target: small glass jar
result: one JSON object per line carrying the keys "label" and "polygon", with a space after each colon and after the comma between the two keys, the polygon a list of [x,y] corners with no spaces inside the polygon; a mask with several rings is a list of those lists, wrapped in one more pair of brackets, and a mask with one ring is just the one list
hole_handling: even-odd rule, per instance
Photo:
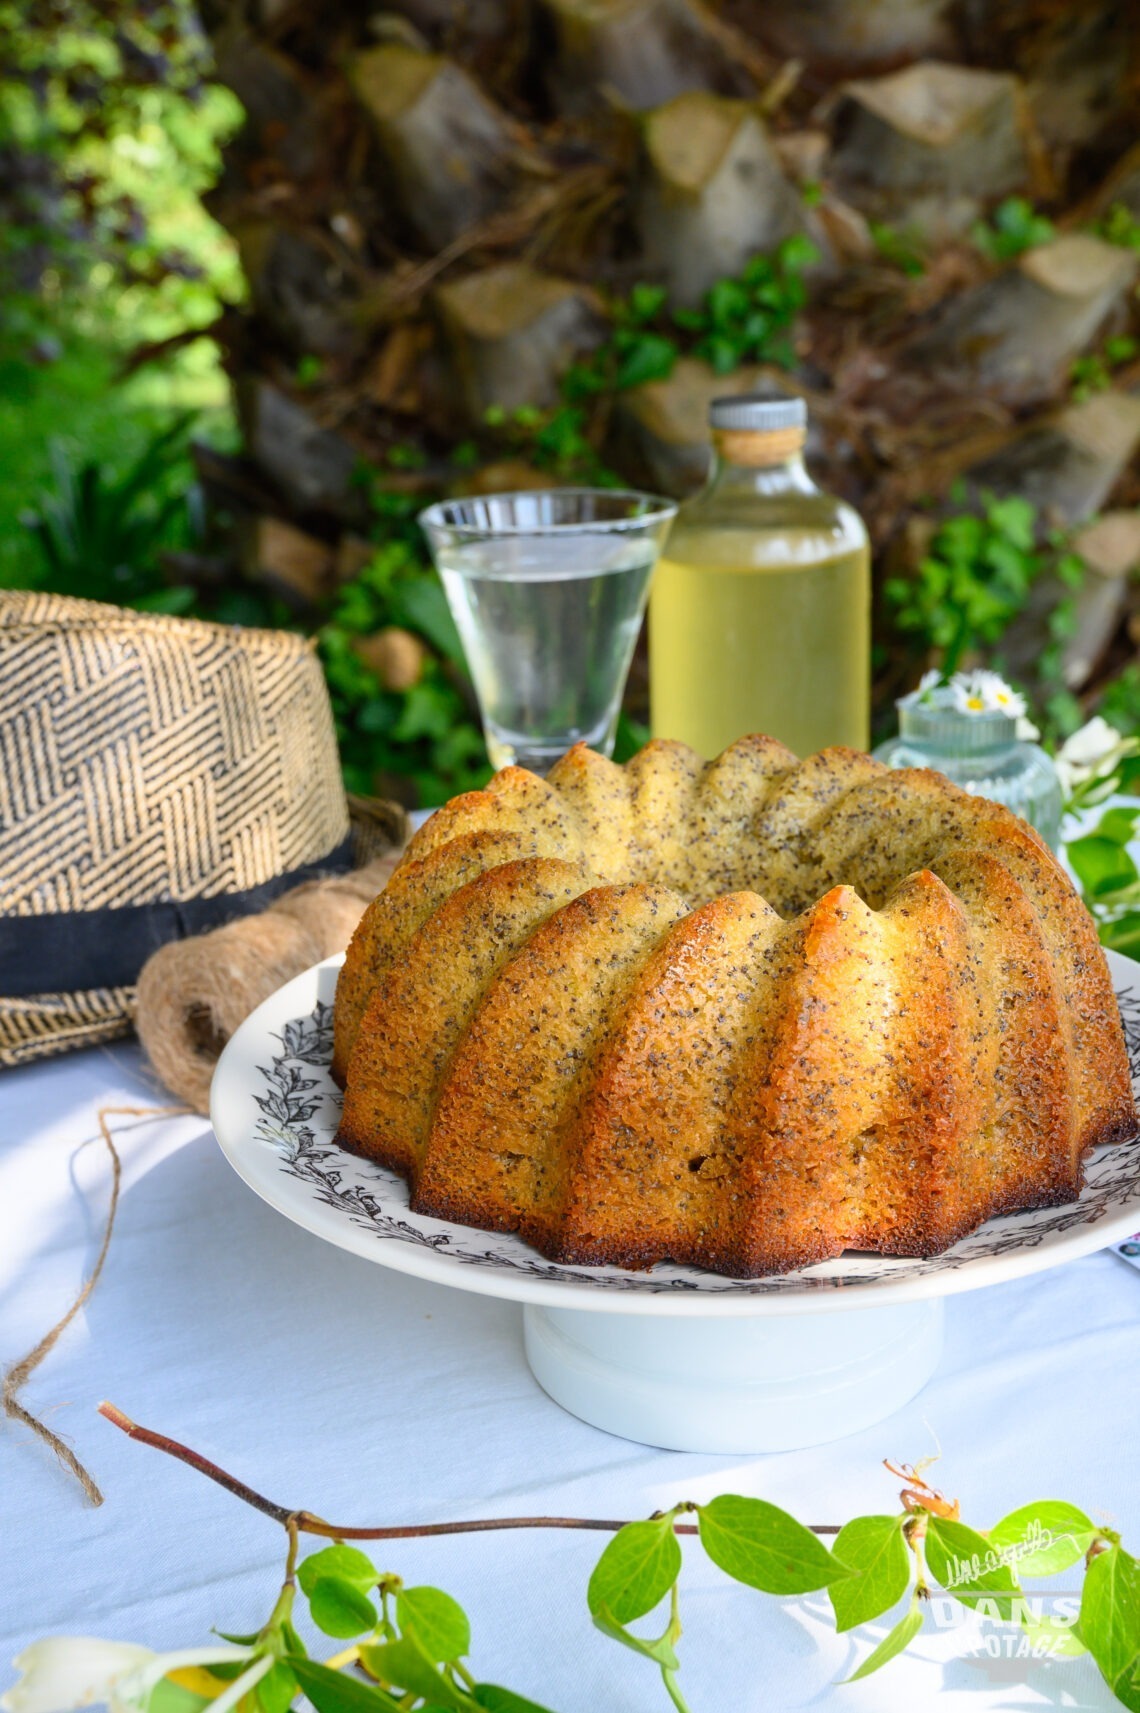
{"label": "small glass jar", "polygon": [[933,768],[970,793],[1001,802],[1029,821],[1054,849],[1058,848],[1062,811],[1062,789],[1052,760],[1037,744],[1017,738],[1017,718],[998,710],[974,713],[958,710],[943,693],[936,689],[921,700],[911,696],[898,701],[900,735],[878,746],[873,755],[893,768]]}

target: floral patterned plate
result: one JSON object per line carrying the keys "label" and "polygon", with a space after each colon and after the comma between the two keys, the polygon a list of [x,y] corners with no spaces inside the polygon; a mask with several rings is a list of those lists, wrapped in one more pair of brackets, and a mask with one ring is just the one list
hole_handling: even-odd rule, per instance
{"label": "floral patterned plate", "polygon": [[[778,1277],[736,1281],[693,1267],[663,1264],[644,1272],[552,1264],[515,1236],[492,1234],[409,1212],[407,1186],[394,1173],[340,1151],[333,1142],[341,1099],[328,1071],[338,957],[316,966],[284,986],[252,1014],[228,1043],[215,1075],[210,1110],[220,1145],[237,1172],[253,1190],[292,1221],[334,1244],[399,1271],[454,1287],[547,1306],[651,1314],[723,1316],[844,1308],[946,1295],[1041,1270],[1097,1249],[1140,1229],[1140,1139],[1096,1150],[1087,1163],[1085,1188],[1078,1202],[994,1219],[941,1255],[926,1259],[899,1259],[849,1252],[834,1260]],[[1140,965],[1109,952],[1135,1081],[1140,1088]]]}

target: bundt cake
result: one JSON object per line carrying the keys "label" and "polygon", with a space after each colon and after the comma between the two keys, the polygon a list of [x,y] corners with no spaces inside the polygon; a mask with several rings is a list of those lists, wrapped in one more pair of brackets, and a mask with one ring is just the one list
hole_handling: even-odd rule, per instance
{"label": "bundt cake", "polygon": [[1086,1149],[1135,1134],[1137,1121],[1115,995],[1093,924],[1049,849],[1020,818],[926,770],[894,771],[851,749],[828,749],[801,762],[777,741],[745,737],[709,765],[682,744],[655,740],[622,767],[578,744],[542,779],[515,767],[440,809],[422,827],[352,939],[336,990],[334,1073],[346,1090],[338,1142],[407,1176],[413,1210],[488,1229],[516,1231],[555,1261],[644,1267],[666,1258],[745,1277],[783,1271],[855,1249],[916,1256],[937,1253],[993,1215],[1077,1197]]}

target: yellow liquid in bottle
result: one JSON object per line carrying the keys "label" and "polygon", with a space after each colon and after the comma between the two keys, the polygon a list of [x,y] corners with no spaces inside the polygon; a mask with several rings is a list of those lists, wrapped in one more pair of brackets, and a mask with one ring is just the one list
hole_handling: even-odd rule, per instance
{"label": "yellow liquid in bottle", "polygon": [[870,571],[867,545],[850,537],[830,547],[818,529],[783,528],[777,535],[740,529],[686,528],[680,522],[655,573],[649,618],[651,716],[654,736],[680,739],[710,760],[740,736],[760,732],[779,739],[801,757],[837,743],[865,750],[869,744]]}

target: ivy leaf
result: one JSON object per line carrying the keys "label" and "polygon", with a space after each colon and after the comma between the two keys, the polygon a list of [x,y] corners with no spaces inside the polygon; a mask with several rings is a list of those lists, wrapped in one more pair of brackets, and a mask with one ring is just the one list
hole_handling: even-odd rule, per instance
{"label": "ivy leaf", "polygon": [[1124,847],[1135,836],[1137,820],[1140,816],[1140,810],[1118,806],[1106,811],[1100,818],[1094,830],[1096,836],[1108,839]]}
{"label": "ivy leaf", "polygon": [[288,1655],[285,1662],[294,1673],[302,1690],[318,1713],[401,1713],[399,1703],[377,1685],[365,1684],[355,1677],[339,1672],[297,1655]]}
{"label": "ivy leaf", "polygon": [[603,1608],[619,1626],[649,1613],[667,1594],[677,1579],[682,1563],[681,1549],[673,1528],[673,1513],[664,1517],[626,1524],[607,1545],[591,1575],[587,1591],[588,1608],[596,1620]]}
{"label": "ivy leaf", "polygon": [[1140,958],[1140,912],[1131,911],[1111,922],[1100,924],[1098,931],[1101,943],[1128,956]]}
{"label": "ivy leaf", "polygon": [[1097,1531],[1090,1519],[1076,1507],[1061,1501],[1040,1501],[1019,1508],[1000,1520],[987,1534],[990,1548],[1016,1567],[1018,1576],[1050,1576],[1069,1568],[1083,1557]]}
{"label": "ivy leaf", "polygon": [[[184,1685],[173,1681],[168,1677],[163,1677],[155,1684],[146,1702],[146,1713],[200,1713],[210,1705],[212,1696],[200,1694]],[[214,1694],[220,1693],[221,1687],[220,1681]]]}
{"label": "ivy leaf", "polygon": [[318,1578],[309,1595],[310,1613],[315,1624],[326,1634],[339,1639],[350,1639],[375,1628],[378,1618],[376,1608],[358,1586],[342,1577],[324,1576]]}
{"label": "ivy leaf", "polygon": [[441,1673],[411,1635],[407,1635],[394,1642],[363,1646],[360,1651],[361,1660],[369,1672],[386,1683],[395,1685],[430,1703],[460,1713],[470,1708],[470,1699]]}
{"label": "ivy leaf", "polygon": [[910,1581],[911,1557],[903,1537],[901,1517],[872,1515],[853,1519],[840,1530],[834,1549],[836,1556],[858,1574],[831,1584],[828,1591],[835,1613],[837,1630],[843,1632],[880,1616],[891,1609],[905,1593]]}
{"label": "ivy leaf", "polygon": [[845,1682],[851,1682],[869,1676],[905,1650],[922,1628],[923,1615],[916,1597],[907,1612],[857,1670]]}
{"label": "ivy leaf", "polygon": [[816,1590],[854,1574],[825,1548],[817,1536],[783,1510],[762,1500],[725,1494],[698,1508],[700,1539],[711,1560],[736,1581],[772,1594],[799,1594]]}
{"label": "ivy leaf", "polygon": [[287,1713],[298,1691],[298,1681],[292,1669],[281,1660],[277,1660],[266,1675],[256,1684],[255,1693],[258,1704],[263,1713]]}
{"label": "ivy leaf", "polygon": [[450,1662],[469,1652],[471,1644],[470,1623],[462,1607],[449,1594],[430,1586],[401,1589],[396,1602],[397,1623],[402,1631],[411,1630],[420,1646],[433,1661]]}
{"label": "ivy leaf", "polygon": [[679,1669],[679,1662],[668,1630],[659,1638],[650,1640],[638,1637],[617,1623],[606,1608],[602,1607],[593,1614],[594,1623],[601,1632],[635,1652],[654,1661],[664,1670],[675,1671]]}
{"label": "ivy leaf", "polygon": [[986,1537],[959,1522],[931,1515],[928,1520],[925,1553],[930,1570],[941,1585],[964,1605],[976,1605],[981,1598],[992,1600],[1001,1616],[1008,1619],[1014,1615],[1014,1597],[1018,1592],[1018,1583],[1008,1564],[1002,1562]]}
{"label": "ivy leaf", "polygon": [[363,1590],[371,1588],[378,1581],[378,1572],[366,1554],[352,1547],[337,1543],[303,1559],[297,1570],[297,1580],[303,1592],[309,1597],[319,1577],[336,1577],[354,1584]]}
{"label": "ivy leaf", "polygon": [[1091,1653],[1113,1693],[1128,1709],[1140,1710],[1140,1563],[1117,1545],[1095,1556],[1085,1575],[1079,1620],[1080,1638]]}
{"label": "ivy leaf", "polygon": [[1093,833],[1071,841],[1066,845],[1066,854],[1086,894],[1093,898],[1119,889],[1137,879],[1137,869],[1133,860],[1117,840]]}
{"label": "ivy leaf", "polygon": [[473,1700],[478,1707],[487,1709],[489,1713],[551,1713],[548,1709],[509,1690],[490,1684],[476,1684],[472,1691]]}

